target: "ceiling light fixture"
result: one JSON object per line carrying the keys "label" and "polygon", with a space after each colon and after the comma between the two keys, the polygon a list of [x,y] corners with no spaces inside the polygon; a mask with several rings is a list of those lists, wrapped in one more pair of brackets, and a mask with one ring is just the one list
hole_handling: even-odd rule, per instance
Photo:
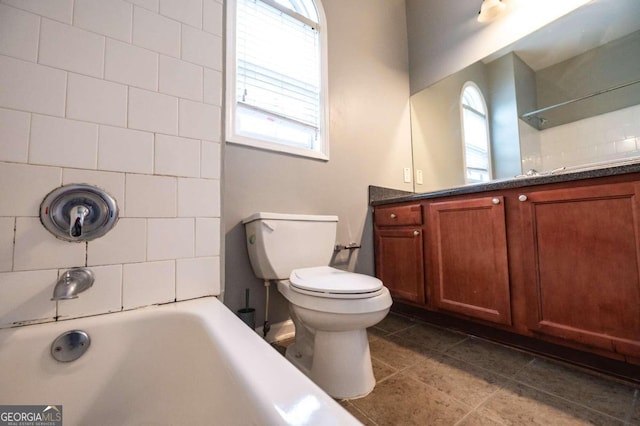
{"label": "ceiling light fixture", "polygon": [[505,7],[503,0],[483,0],[479,13],[478,18],[478,22],[484,23],[492,20],[496,18],[502,11]]}

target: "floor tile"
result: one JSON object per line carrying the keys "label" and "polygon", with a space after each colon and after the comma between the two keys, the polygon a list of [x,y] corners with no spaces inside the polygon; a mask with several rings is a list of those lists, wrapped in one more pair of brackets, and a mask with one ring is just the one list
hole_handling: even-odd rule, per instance
{"label": "floor tile", "polygon": [[629,412],[625,418],[631,423],[629,424],[640,425],[640,390],[634,391],[633,401],[630,408],[629,407]]}
{"label": "floor tile", "polygon": [[410,319],[396,314],[390,313],[380,322],[373,327],[388,333],[393,333],[401,330],[411,326],[416,323]]}
{"label": "floor tile", "polygon": [[505,426],[505,423],[500,422],[496,420],[484,416],[475,411],[468,415],[454,426]]}
{"label": "floor tile", "polygon": [[396,373],[398,370],[377,359],[372,357],[372,364],[373,368],[374,376],[377,382],[383,380]]}
{"label": "floor tile", "polygon": [[340,404],[359,421],[366,426],[377,426],[375,422],[370,419],[360,410],[348,401],[340,401]]}
{"label": "floor tile", "polygon": [[507,379],[502,376],[481,368],[444,355],[438,355],[422,361],[406,370],[406,374],[415,378],[473,407],[477,406],[497,391],[503,386],[507,384]]}
{"label": "floor tile", "polygon": [[417,324],[395,334],[395,336],[405,339],[419,345],[424,348],[433,351],[443,352],[455,345],[467,339],[467,335],[451,331],[426,324]]}
{"label": "floor tile", "polygon": [[[593,375],[567,365],[536,358],[529,354],[494,343],[391,314],[382,324],[382,328],[374,327],[368,329],[368,334],[376,387],[366,398],[339,402],[366,426],[392,425],[396,426],[415,425],[484,426],[537,425],[552,426],[593,424],[598,425],[640,425],[640,388]],[[295,339],[288,339],[272,345],[282,353]]]}
{"label": "floor tile", "polygon": [[533,356],[498,344],[491,343],[487,341],[475,338],[471,338],[459,344],[454,346],[447,350],[446,354],[452,357],[478,366],[505,376],[510,377],[514,375],[519,371],[527,364],[533,360]]}
{"label": "floor tile", "polygon": [[470,407],[466,406],[434,388],[429,386],[403,374],[398,374],[377,385],[373,392],[364,398],[350,401],[355,406],[361,410],[378,425],[408,426],[417,425],[421,426],[428,425],[453,425],[462,418],[470,411]]}
{"label": "floor tile", "polygon": [[533,363],[529,364],[515,376],[515,380],[519,381],[528,385],[573,401],[577,401],[590,408],[620,419],[625,419],[634,399],[634,394],[638,389],[631,386],[585,373],[579,370],[546,360],[536,359]]}
{"label": "floor tile", "polygon": [[389,335],[390,333],[384,330],[375,327],[371,327],[367,329],[367,333],[369,341],[370,342],[379,338],[381,338]]}
{"label": "floor tile", "polygon": [[520,383],[514,383],[500,390],[477,410],[478,414],[508,425],[572,426],[585,425],[624,425],[621,421],[552,395],[537,390]]}
{"label": "floor tile", "polygon": [[393,335],[378,339],[370,341],[370,350],[372,358],[377,359],[396,369],[400,370],[415,364],[421,360],[426,356],[429,356],[429,352],[425,350],[420,346],[407,340],[401,339]]}

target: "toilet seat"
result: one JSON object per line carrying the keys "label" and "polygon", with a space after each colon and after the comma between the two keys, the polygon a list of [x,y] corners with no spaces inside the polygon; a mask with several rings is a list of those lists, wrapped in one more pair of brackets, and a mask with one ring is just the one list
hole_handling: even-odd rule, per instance
{"label": "toilet seat", "polygon": [[383,283],[378,279],[367,275],[349,272],[326,266],[315,267],[295,269],[291,272],[289,282],[291,290],[300,293],[317,297],[321,297],[337,299],[361,299],[374,297],[383,293]]}

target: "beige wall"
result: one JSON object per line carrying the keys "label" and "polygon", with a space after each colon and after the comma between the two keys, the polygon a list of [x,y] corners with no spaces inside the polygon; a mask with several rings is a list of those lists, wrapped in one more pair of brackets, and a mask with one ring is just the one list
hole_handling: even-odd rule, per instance
{"label": "beige wall", "polygon": [[460,98],[464,84],[469,81],[475,82],[480,88],[483,93],[488,93],[488,86],[486,66],[482,62],[478,62],[448,77],[416,94],[411,97],[411,110],[414,165],[416,170],[423,170],[423,185],[416,184],[416,192],[425,192],[465,185],[465,175],[461,126]]}
{"label": "beige wall", "polygon": [[[326,162],[260,150],[228,143],[225,150],[224,173],[224,204],[226,272],[225,304],[235,311],[243,305],[245,288],[251,289],[253,307],[257,308],[256,324],[261,326],[264,316],[264,291],[262,283],[253,276],[246,251],[242,218],[259,211],[323,214],[337,214],[339,219],[337,243],[363,243],[363,248],[355,252],[350,260],[341,257],[335,261],[338,266],[369,274],[374,273],[371,228],[367,203],[368,184],[412,191],[412,184],[403,182],[402,168],[411,166],[411,139],[409,113],[409,85],[404,0],[323,0],[328,27],[328,48],[330,123],[330,160]],[[288,319],[288,312],[284,299],[272,287],[270,319],[272,323]]]}

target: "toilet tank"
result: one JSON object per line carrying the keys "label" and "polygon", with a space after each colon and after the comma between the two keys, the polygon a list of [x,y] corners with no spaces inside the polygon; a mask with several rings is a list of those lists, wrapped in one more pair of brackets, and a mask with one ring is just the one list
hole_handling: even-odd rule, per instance
{"label": "toilet tank", "polygon": [[243,220],[246,233],[246,239],[250,261],[255,274],[259,278],[266,280],[288,279],[292,269],[316,266],[327,266],[331,259],[335,243],[338,217],[330,215],[308,215],[273,213],[260,212],[252,215]]}

